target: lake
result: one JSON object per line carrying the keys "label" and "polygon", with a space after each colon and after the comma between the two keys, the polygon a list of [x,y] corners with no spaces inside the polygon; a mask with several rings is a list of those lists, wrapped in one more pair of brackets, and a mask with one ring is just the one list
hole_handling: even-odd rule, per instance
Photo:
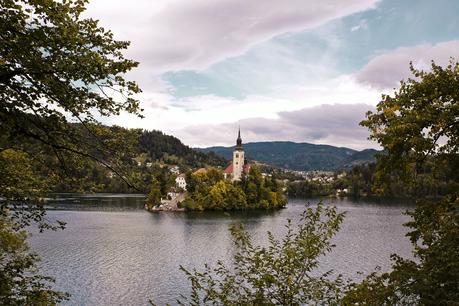
{"label": "lake", "polygon": [[[258,244],[266,243],[266,231],[271,231],[276,235],[282,235],[287,218],[297,221],[307,202],[316,203],[316,200],[305,200],[291,199],[286,209],[270,212],[264,211],[231,213],[204,212],[176,213],[168,212],[150,213],[143,210],[144,197],[140,195],[123,195],[109,194],[87,195],[60,194],[47,202],[49,218],[67,222],[67,228],[62,231],[39,233],[34,230],[30,241],[32,248],[42,256],[42,273],[56,278],[55,288],[71,293],[71,299],[64,305],[147,305],[149,298],[160,306],[169,303],[174,305],[177,297],[188,292],[189,284],[184,274],[179,270],[179,266],[202,268],[204,263],[214,263],[218,260],[229,260],[233,250],[228,228],[231,223],[242,222]],[[321,260],[321,271],[332,269],[348,278],[359,279],[358,271],[369,274],[377,265],[386,271],[390,266],[389,254],[396,253],[404,257],[411,257],[411,245],[405,236],[407,229],[401,225],[409,219],[403,212],[414,207],[399,202],[381,203],[364,200],[357,202],[342,198],[342,200],[324,200],[327,205],[335,205],[347,214],[340,231],[334,240],[336,247],[332,253]]]}

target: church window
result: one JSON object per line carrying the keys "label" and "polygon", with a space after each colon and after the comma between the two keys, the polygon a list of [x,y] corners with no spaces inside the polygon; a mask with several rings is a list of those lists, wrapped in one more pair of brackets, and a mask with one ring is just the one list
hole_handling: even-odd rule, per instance
{"label": "church window", "polygon": [[237,152],[235,156],[237,159],[239,156]]}

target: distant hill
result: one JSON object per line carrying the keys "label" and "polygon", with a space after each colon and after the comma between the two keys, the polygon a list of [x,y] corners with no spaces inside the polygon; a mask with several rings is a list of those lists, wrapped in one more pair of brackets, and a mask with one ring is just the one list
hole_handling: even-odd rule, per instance
{"label": "distant hill", "polygon": [[203,167],[208,165],[213,166],[225,166],[227,162],[226,159],[211,152],[199,152],[185,145],[176,137],[164,134],[160,131],[155,130],[149,131],[145,130],[140,132],[139,130],[137,152],[140,153],[146,153],[152,161],[161,160],[172,163],[183,163],[191,167]]}
{"label": "distant hill", "polygon": [[[374,161],[374,155],[379,151],[372,149],[368,149],[361,151],[354,150],[349,148],[326,145],[319,145],[307,143],[299,143],[284,141],[276,141],[274,142],[260,142],[248,143],[243,145],[244,150],[248,159],[270,164],[281,168],[300,171],[319,170],[336,170],[350,167],[356,164],[366,163]],[[231,159],[234,147],[229,147],[215,146],[217,147],[200,148],[196,149],[202,152],[213,152],[227,159]]]}
{"label": "distant hill", "polygon": [[342,167],[347,168],[347,167],[351,167],[355,165],[362,164],[375,161],[375,154],[382,152],[372,149],[366,149],[364,150],[355,152],[353,155],[351,155],[349,159],[345,160]]}

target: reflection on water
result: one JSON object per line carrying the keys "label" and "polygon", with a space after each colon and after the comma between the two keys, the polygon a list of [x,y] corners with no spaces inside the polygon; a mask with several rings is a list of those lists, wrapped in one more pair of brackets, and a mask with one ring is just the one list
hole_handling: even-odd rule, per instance
{"label": "reflection on water", "polygon": [[[60,194],[46,203],[55,210],[49,212],[49,217],[68,222],[65,231],[34,233],[30,243],[43,257],[43,272],[56,278],[56,287],[73,295],[67,305],[146,305],[149,298],[161,305],[168,303],[175,304],[175,298],[189,290],[187,280],[179,270],[180,266],[201,268],[205,262],[214,263],[220,259],[227,261],[233,251],[227,226],[234,222],[243,222],[255,241],[262,244],[266,242],[266,231],[271,231],[276,235],[282,235],[287,218],[297,222],[307,200],[291,200],[286,209],[267,212],[263,211],[227,213],[211,212],[173,213],[149,213],[142,210],[144,197],[140,195],[115,195],[111,194],[84,196]],[[358,271],[369,273],[377,266],[387,269],[389,265],[389,255],[394,252],[406,257],[410,256],[410,243],[404,236],[407,230],[402,226],[409,218],[401,213],[411,206],[398,203],[382,203],[366,201],[354,202],[344,199],[324,202],[334,204],[347,214],[341,230],[335,239],[336,247],[332,254],[322,259],[321,270],[333,269],[347,277],[356,279]]]}
{"label": "reflection on water", "polygon": [[80,210],[115,211],[136,210],[143,209],[145,201],[145,195],[141,194],[114,194],[110,193],[88,194],[57,193],[56,193],[50,197],[45,199],[45,207],[49,210]]}

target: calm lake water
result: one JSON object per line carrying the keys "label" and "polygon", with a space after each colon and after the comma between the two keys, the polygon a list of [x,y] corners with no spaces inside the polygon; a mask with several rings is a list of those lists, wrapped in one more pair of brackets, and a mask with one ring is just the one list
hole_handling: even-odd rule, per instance
{"label": "calm lake water", "polygon": [[[266,243],[266,230],[282,236],[287,218],[297,221],[307,202],[316,203],[316,200],[290,200],[288,208],[273,212],[221,213],[208,212],[202,213],[149,213],[143,210],[144,197],[140,195],[114,195],[106,194],[86,196],[70,195],[66,194],[47,201],[52,210],[48,212],[49,218],[68,222],[65,231],[38,233],[34,231],[30,244],[42,257],[42,273],[56,278],[56,288],[71,293],[71,299],[65,305],[147,305],[149,298],[159,305],[174,304],[179,295],[188,292],[188,283],[183,273],[179,271],[179,266],[202,268],[204,263],[215,263],[218,259],[229,260],[233,249],[227,226],[234,222],[242,222],[258,243]],[[413,206],[401,203],[380,203],[368,201],[357,202],[345,200],[324,200],[327,205],[336,205],[340,211],[346,211],[347,215],[339,233],[335,239],[336,247],[332,253],[321,260],[321,271],[332,269],[348,278],[359,279],[358,271],[369,274],[378,265],[385,271],[390,267],[389,255],[394,252],[405,257],[411,257],[411,247],[405,235],[407,229],[402,226],[409,218],[402,213]]]}

